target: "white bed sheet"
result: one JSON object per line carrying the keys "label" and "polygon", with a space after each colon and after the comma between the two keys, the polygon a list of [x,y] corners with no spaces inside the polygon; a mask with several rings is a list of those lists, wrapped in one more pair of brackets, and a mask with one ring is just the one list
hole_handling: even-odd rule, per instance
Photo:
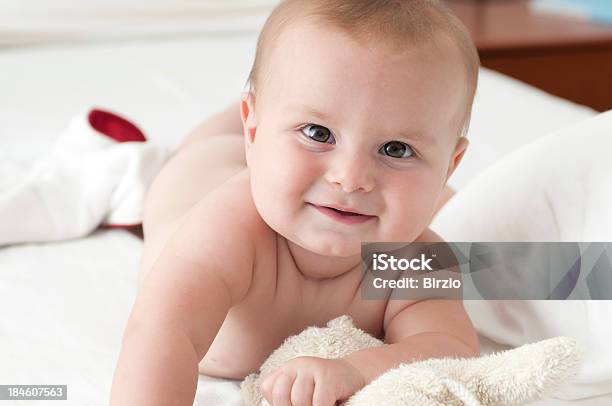
{"label": "white bed sheet", "polygon": [[[203,118],[236,99],[242,90],[254,50],[256,31],[237,34],[200,36],[151,41],[136,41],[4,50],[0,55],[0,188],[12,182],[45,152],[75,112],[86,106],[95,105],[115,110],[135,120],[153,141],[175,145]],[[68,405],[104,405],[108,403],[111,381],[118,354],[121,334],[134,299],[137,267],[142,245],[139,239],[121,230],[100,230],[85,238],[53,244],[30,244],[0,248],[0,382],[19,384],[68,384]],[[461,167],[453,177],[451,184],[458,189],[499,157],[541,135],[592,115],[592,110],[546,94],[516,81],[483,69],[470,132],[471,147]],[[195,404],[241,405],[237,382],[201,377]],[[30,401],[14,404],[36,405]]]}

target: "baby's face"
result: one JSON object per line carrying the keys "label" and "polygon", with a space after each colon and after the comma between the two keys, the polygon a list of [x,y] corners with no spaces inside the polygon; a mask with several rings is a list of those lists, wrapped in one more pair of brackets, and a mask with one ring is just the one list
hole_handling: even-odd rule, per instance
{"label": "baby's face", "polygon": [[[431,45],[396,56],[378,47],[362,47],[342,34],[303,22],[284,31],[263,71],[255,112],[250,95],[242,105],[253,198],[260,214],[267,224],[284,237],[308,250],[324,255],[345,256],[359,254],[361,241],[413,241],[429,226],[439,196],[467,145],[467,140],[457,137],[468,91],[464,71],[458,52],[449,46],[434,52]],[[351,215],[325,207],[330,207],[363,214]]]}

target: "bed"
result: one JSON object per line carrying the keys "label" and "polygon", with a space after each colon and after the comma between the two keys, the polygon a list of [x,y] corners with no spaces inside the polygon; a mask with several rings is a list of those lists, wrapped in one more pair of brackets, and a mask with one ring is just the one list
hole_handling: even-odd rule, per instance
{"label": "bed", "polygon": [[[72,116],[86,106],[99,106],[118,112],[136,122],[153,142],[175,145],[201,120],[235,100],[243,89],[253,55],[258,30],[264,19],[258,13],[253,19],[238,26],[154,36],[147,32],[121,37],[38,42],[23,44],[15,40],[10,47],[0,50],[0,193],[21,178],[34,163],[43,157]],[[85,237],[56,243],[14,245],[0,248],[0,382],[7,384],[68,384],[68,405],[108,405],[112,377],[120,346],[120,340],[136,291],[136,274],[143,241],[124,230],[100,229]],[[462,165],[449,181],[453,188],[461,189],[486,168],[503,156],[543,135],[595,115],[593,110],[550,95],[492,71],[482,69],[469,138],[471,145]],[[200,375],[195,405],[242,405],[237,382]],[[610,404],[610,399],[597,398],[570,402],[550,399],[540,405],[568,404],[585,405]],[[500,348],[482,336],[484,347],[489,351]]]}

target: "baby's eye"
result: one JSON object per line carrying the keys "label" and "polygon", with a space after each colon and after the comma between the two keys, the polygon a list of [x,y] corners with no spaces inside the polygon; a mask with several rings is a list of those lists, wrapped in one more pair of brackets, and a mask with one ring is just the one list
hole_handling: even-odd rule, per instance
{"label": "baby's eye", "polygon": [[381,146],[378,152],[389,156],[395,158],[407,158],[413,156],[414,152],[412,148],[408,145],[402,142],[396,141],[390,141]]}
{"label": "baby's eye", "polygon": [[[301,129],[302,133],[312,140],[323,143],[334,143],[332,134],[331,134],[330,130],[322,126],[318,125],[309,124]],[[332,142],[329,142],[331,138]]]}

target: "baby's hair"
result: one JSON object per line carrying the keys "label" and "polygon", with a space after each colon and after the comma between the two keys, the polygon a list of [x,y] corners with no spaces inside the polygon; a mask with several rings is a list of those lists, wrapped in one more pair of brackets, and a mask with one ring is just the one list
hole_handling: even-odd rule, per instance
{"label": "baby's hair", "polygon": [[389,50],[399,52],[415,46],[436,46],[439,40],[449,40],[455,44],[461,55],[466,69],[468,96],[459,136],[464,136],[468,131],[474,97],[476,92],[480,62],[478,53],[468,31],[458,18],[438,0],[283,0],[272,12],[267,19],[259,36],[255,57],[247,82],[249,92],[256,95],[260,85],[262,66],[276,43],[284,28],[297,21],[307,19],[322,24],[326,27],[338,29],[360,43],[375,43],[380,46],[386,46]]}

